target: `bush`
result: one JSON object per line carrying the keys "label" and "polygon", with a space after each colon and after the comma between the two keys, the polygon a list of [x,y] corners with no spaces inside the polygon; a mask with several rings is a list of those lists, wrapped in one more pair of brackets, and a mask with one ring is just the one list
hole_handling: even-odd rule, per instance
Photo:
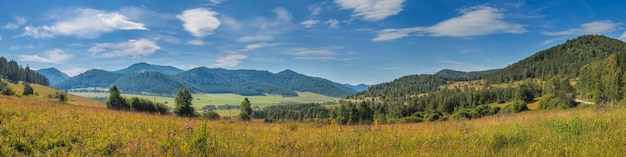
{"label": "bush", "polygon": [[220,119],[220,115],[217,112],[213,111],[206,111],[202,113],[201,117],[204,118],[212,120],[218,120]]}
{"label": "bush", "polygon": [[505,107],[504,108],[505,113],[517,113],[528,110],[527,104],[525,102],[521,101],[515,101]]}
{"label": "bush", "polygon": [[6,96],[15,95],[15,93],[12,89],[8,87],[4,87],[1,92],[3,95],[8,95]]}
{"label": "bush", "polygon": [[452,119],[471,119],[473,117],[470,113],[470,111],[466,109],[461,109],[463,110],[460,110],[454,113],[449,117]]}
{"label": "bush", "polygon": [[34,94],[34,90],[30,85],[29,83],[23,83],[24,87],[24,89],[22,95],[29,95]]}

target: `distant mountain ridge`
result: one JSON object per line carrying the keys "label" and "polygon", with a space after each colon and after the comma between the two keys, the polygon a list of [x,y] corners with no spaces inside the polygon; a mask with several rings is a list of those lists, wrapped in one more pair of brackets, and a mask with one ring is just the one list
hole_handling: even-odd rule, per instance
{"label": "distant mountain ridge", "polygon": [[[356,90],[344,85],[321,78],[308,76],[289,70],[282,71],[278,73],[272,73],[268,71],[252,70],[230,70],[218,68],[212,68],[200,67],[184,71],[173,70],[167,66],[158,66],[145,63],[138,63],[132,65],[128,68],[112,72],[94,69],[78,75],[61,82],[54,84],[53,87],[60,89],[69,89],[93,87],[109,88],[114,83],[122,92],[131,93],[135,93],[165,95],[171,95],[176,89],[185,87],[190,89],[193,93],[232,93],[249,96],[269,94],[285,96],[298,96],[297,92],[310,92],[332,97],[344,97],[356,93]],[[164,69],[170,69],[168,74],[164,73]]]}
{"label": "distant mountain ridge", "polygon": [[368,89],[369,87],[369,85],[363,84],[354,85],[348,84],[342,84],[345,86],[353,89],[357,91],[358,92],[364,91]]}
{"label": "distant mountain ridge", "polygon": [[440,76],[447,79],[463,81],[470,80],[474,80],[481,79],[486,75],[497,71],[501,69],[495,69],[479,71],[466,72],[449,69],[444,69],[432,75]]}
{"label": "distant mountain ridge", "polygon": [[170,75],[176,74],[182,72],[183,72],[183,70],[170,66],[168,66],[154,65],[143,62],[139,63],[137,63],[132,65],[127,68],[115,71],[117,73],[126,74],[137,73],[148,72],[152,71]]}
{"label": "distant mountain ridge", "polygon": [[44,69],[40,69],[35,72],[37,72],[42,75],[49,79],[49,84],[53,85],[60,82],[64,81],[69,78],[70,78],[68,75],[55,68],[48,68]]}

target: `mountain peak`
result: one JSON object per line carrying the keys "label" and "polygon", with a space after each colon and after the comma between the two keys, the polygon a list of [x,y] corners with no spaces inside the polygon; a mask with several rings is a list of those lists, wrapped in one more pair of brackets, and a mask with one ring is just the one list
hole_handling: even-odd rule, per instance
{"label": "mountain peak", "polygon": [[48,78],[50,85],[57,84],[55,83],[61,82],[69,78],[70,77],[66,74],[55,68],[47,68],[45,69],[41,69],[37,70],[38,73],[43,75],[47,78]]}
{"label": "mountain peak", "polygon": [[133,64],[127,68],[116,71],[115,70],[116,73],[125,74],[138,73],[152,71],[160,72],[166,74],[171,75],[179,73],[183,71],[183,70],[170,66],[153,65],[145,62],[139,62],[141,63],[137,63]]}
{"label": "mountain peak", "polygon": [[285,69],[287,70],[284,70],[276,74],[282,75],[293,74],[300,74],[296,72],[289,69]]}

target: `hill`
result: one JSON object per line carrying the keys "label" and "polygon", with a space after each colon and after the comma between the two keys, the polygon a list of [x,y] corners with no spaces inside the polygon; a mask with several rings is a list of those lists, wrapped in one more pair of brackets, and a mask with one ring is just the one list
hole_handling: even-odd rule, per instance
{"label": "hill", "polygon": [[477,71],[467,72],[454,70],[448,69],[444,69],[432,75],[434,75],[438,76],[451,80],[460,81],[464,81],[477,80],[482,79],[485,75],[498,71],[499,69],[486,70],[482,71]]}
{"label": "hill", "polygon": [[619,40],[600,35],[584,35],[572,40],[568,40],[564,43],[538,52],[503,69],[492,73],[485,76],[485,80],[490,83],[501,83],[526,79],[529,78],[540,78],[546,80],[553,76],[570,78],[574,78],[578,76],[581,67],[591,62],[606,58],[610,55],[615,53],[626,52],[626,43]]}
{"label": "hill", "polygon": [[43,75],[47,78],[48,78],[50,84],[53,85],[60,82],[67,80],[69,77],[68,75],[62,72],[55,68],[47,68],[45,69],[41,69],[37,70],[38,73]]}
{"label": "hill", "polygon": [[195,86],[178,78],[158,72],[152,71],[147,72],[135,73],[125,75],[119,78],[112,83],[116,85],[124,93],[139,93],[153,95],[163,95],[170,96],[175,95],[176,90],[172,89],[189,88],[192,93],[201,93],[204,91]]}
{"label": "hill", "polygon": [[53,85],[54,88],[65,90],[66,89],[82,88],[95,87],[109,88],[115,81],[123,76],[123,74],[116,73],[103,70],[96,69],[92,69],[78,75],[70,78],[66,80]]}
{"label": "hill", "polygon": [[368,90],[360,92],[352,97],[391,97],[389,98],[398,97],[402,97],[415,95],[423,93],[431,92],[439,90],[439,86],[448,83],[444,78],[439,76],[426,74],[420,75],[410,75],[401,77],[390,82],[369,86]]}
{"label": "hill", "polygon": [[183,72],[183,70],[170,66],[154,65],[143,62],[141,63],[137,63],[132,65],[127,68],[115,71],[116,73],[125,74],[137,73],[154,71],[155,72],[159,72],[165,74],[171,75]]}

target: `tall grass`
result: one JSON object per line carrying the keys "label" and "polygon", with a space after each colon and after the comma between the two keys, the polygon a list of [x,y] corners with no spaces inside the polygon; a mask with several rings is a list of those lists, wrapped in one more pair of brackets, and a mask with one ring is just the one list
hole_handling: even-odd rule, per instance
{"label": "tall grass", "polygon": [[175,156],[626,156],[626,150],[626,109],[622,107],[612,108],[588,108],[559,111],[533,111],[517,114],[491,116],[479,119],[409,124],[338,126],[312,123],[288,122],[267,124],[258,121],[244,122],[223,120],[219,121],[209,121],[176,117],[169,115],[158,115],[108,110],[101,108],[60,104],[9,97],[0,97],[0,156]]}

